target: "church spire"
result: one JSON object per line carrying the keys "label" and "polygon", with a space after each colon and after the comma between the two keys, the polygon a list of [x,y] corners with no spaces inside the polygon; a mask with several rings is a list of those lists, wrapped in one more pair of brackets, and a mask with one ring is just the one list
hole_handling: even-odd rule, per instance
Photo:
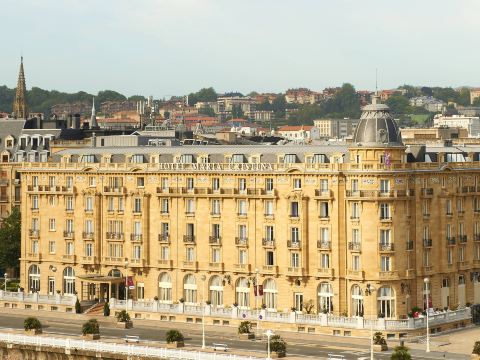
{"label": "church spire", "polygon": [[98,124],[96,118],[95,101],[94,97],[93,96],[92,107],[91,119],[90,124],[91,128],[97,128],[98,126]]}
{"label": "church spire", "polygon": [[28,112],[26,98],[26,88],[24,71],[23,62],[23,55],[21,61],[17,84],[16,93],[13,105],[13,113],[15,118],[28,118]]}

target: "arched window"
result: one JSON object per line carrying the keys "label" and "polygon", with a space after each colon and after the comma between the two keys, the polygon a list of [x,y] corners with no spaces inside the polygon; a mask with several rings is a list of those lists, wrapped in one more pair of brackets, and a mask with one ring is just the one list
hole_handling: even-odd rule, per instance
{"label": "arched window", "polygon": [[121,277],[123,276],[120,270],[116,269],[113,269],[109,271],[108,276],[115,277]]}
{"label": "arched window", "polygon": [[190,304],[195,304],[197,301],[197,286],[195,276],[191,274],[189,274],[185,276],[184,281],[184,297],[185,303]]}
{"label": "arched window", "polygon": [[382,314],[387,318],[391,318],[395,317],[395,293],[392,287],[388,286],[383,286],[378,290],[377,295],[377,306],[378,312]]}
{"label": "arched window", "polygon": [[358,316],[363,317],[364,311],[364,305],[363,292],[359,285],[353,285],[352,288],[351,292],[352,302],[352,315],[354,316]]}
{"label": "arched window", "polygon": [[318,291],[318,312],[329,312],[333,311],[333,296],[334,296],[332,288],[330,284],[326,282],[323,282],[319,284]]}
{"label": "arched window", "polygon": [[465,280],[465,276],[463,275],[459,275],[458,282],[459,285],[464,285],[466,284]]}
{"label": "arched window", "polygon": [[159,275],[159,285],[158,283],[159,289],[159,301],[165,303],[170,303],[172,300],[172,285],[171,278],[169,274],[165,272],[164,272]]}
{"label": "arched window", "polygon": [[221,278],[218,276],[212,276],[210,280],[209,290],[210,292],[210,300],[213,306],[223,306],[223,286]]}
{"label": "arched window", "polygon": [[75,294],[75,273],[73,268],[71,267],[66,267],[63,272],[63,290],[64,294],[72,295]]}
{"label": "arched window", "polygon": [[236,296],[235,300],[239,307],[244,309],[249,307],[249,296],[250,290],[248,280],[245,278],[240,278],[237,280],[236,287]]}
{"label": "arched window", "polygon": [[266,279],[263,286],[264,300],[264,305],[265,303],[267,309],[272,310],[276,310],[277,306],[278,291],[277,289],[275,280],[271,279]]}
{"label": "arched window", "polygon": [[28,276],[28,280],[29,282],[28,289],[31,293],[36,292],[40,291],[40,270],[38,266],[37,265],[33,265],[29,267]]}

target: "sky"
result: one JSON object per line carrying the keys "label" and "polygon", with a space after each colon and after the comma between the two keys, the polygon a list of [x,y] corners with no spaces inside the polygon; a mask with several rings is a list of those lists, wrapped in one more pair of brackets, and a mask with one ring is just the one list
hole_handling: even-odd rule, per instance
{"label": "sky", "polygon": [[480,30],[480,0],[243,0],[239,1],[221,0],[1,0],[2,25],[0,67],[0,84],[15,88],[20,57],[23,53],[27,85],[70,92],[82,90],[93,93],[106,89],[116,90],[128,96],[138,94],[159,98],[185,94],[211,85],[219,92],[238,91],[281,92],[294,87],[306,87],[317,90],[350,82],[358,89],[375,89],[375,69],[378,69],[378,88],[389,89],[404,84],[435,86],[480,86],[480,49],[478,45]]}

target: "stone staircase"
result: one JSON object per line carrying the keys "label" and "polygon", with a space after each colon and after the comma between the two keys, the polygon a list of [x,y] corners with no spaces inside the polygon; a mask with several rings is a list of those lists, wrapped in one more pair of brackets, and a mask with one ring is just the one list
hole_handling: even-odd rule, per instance
{"label": "stone staircase", "polygon": [[103,311],[104,303],[102,302],[100,302],[93,305],[86,310],[85,310],[84,314],[88,315],[97,316],[103,316]]}

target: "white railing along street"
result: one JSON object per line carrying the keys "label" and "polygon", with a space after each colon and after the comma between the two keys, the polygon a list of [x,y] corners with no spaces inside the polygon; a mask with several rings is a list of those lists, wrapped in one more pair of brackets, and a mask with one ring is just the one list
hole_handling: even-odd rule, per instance
{"label": "white railing along street", "polygon": [[171,349],[157,347],[145,346],[117,343],[107,343],[99,341],[93,341],[41,336],[30,336],[1,332],[0,335],[0,341],[12,344],[41,346],[47,346],[57,348],[82,350],[102,353],[121,354],[131,356],[138,356],[171,359],[211,360],[255,360],[261,358],[230,354],[210,353],[195,351]]}
{"label": "white railing along street", "polygon": [[77,295],[63,295],[59,294],[51,295],[47,295],[35,293],[13,292],[6,291],[0,290],[0,301],[11,301],[16,302],[35,303],[42,304],[61,305],[74,306],[77,299]]}

